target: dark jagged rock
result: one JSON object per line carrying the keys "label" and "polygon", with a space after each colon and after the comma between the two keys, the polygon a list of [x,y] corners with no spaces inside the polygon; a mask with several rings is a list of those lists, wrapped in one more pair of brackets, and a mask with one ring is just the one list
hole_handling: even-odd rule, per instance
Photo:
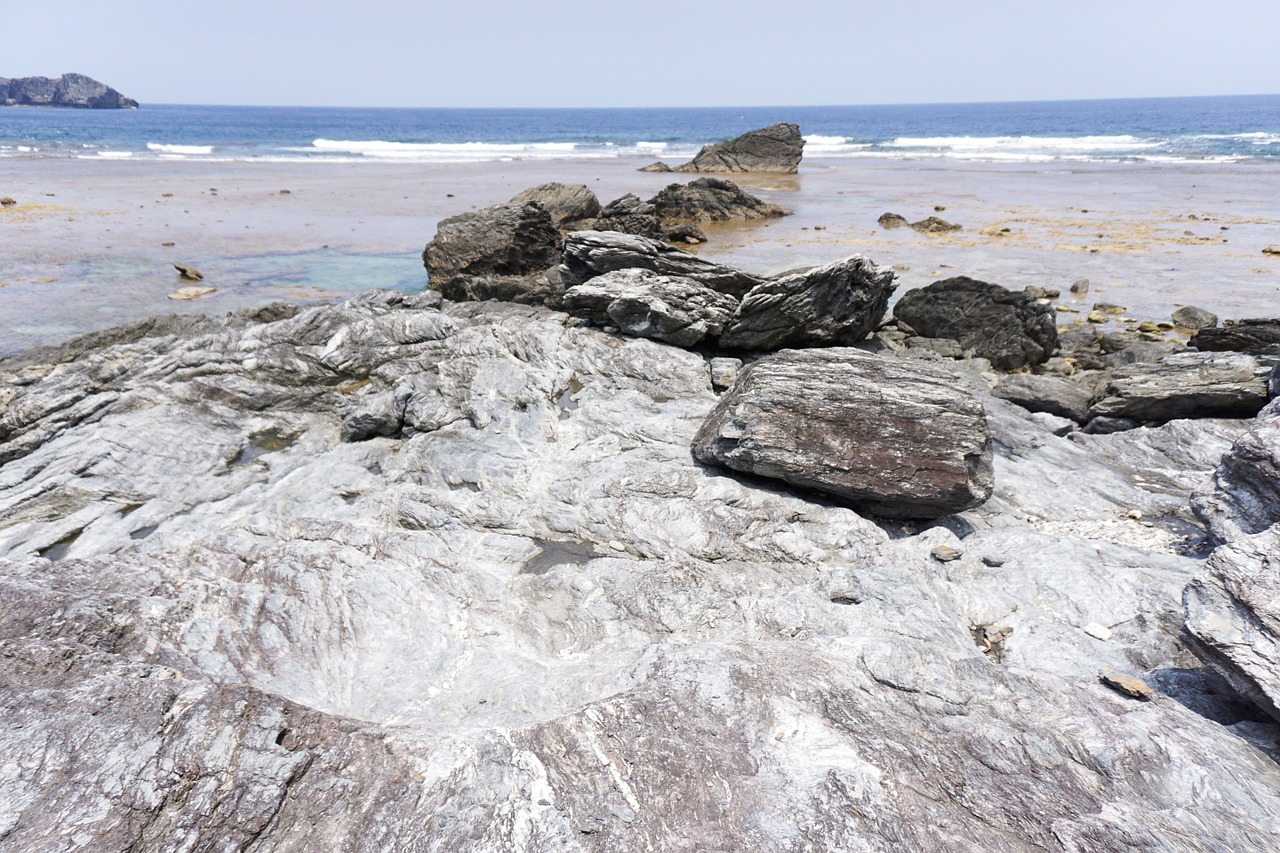
{"label": "dark jagged rock", "polygon": [[787,347],[848,346],[861,341],[880,324],[895,286],[893,270],[875,264],[863,256],[853,256],[816,269],[762,283],[745,295],[721,339],[721,346],[751,350],[775,350]]}
{"label": "dark jagged rock", "polygon": [[1253,417],[1268,401],[1267,379],[1271,369],[1251,356],[1238,353],[1211,353],[1184,351],[1173,353],[1154,363],[1143,362],[1121,366],[1113,371],[1105,389],[1090,410],[1091,416],[1129,418],[1144,422],[1161,423],[1178,418],[1224,417]]}
{"label": "dark jagged rock", "polygon": [[927,234],[944,233],[953,231],[962,230],[962,226],[951,223],[934,216],[931,216],[918,222],[910,223],[909,227],[918,232]]}
{"label": "dark jagged rock", "polygon": [[1049,306],[1040,305],[1025,293],[1011,291],[1001,286],[961,276],[940,281],[904,294],[894,307],[894,317],[908,324],[918,335],[954,339],[980,357],[987,358],[996,369],[1008,371],[1043,363],[1057,350],[1058,342],[1054,313]]}
{"label": "dark jagged rock", "polygon": [[650,200],[658,216],[664,223],[745,220],[780,217],[785,214],[781,208],[743,191],[733,182],[717,178],[700,178],[687,184],[671,183]]}
{"label": "dark jagged rock", "polygon": [[703,147],[692,161],[675,167],[672,171],[704,173],[757,172],[796,173],[802,156],[804,144],[798,125],[791,123],[779,123],[768,127],[751,131],[737,138]]}
{"label": "dark jagged rock", "polygon": [[1205,574],[1188,585],[1184,593],[1185,633],[1194,652],[1224,677],[1235,690],[1280,723],[1280,526],[1272,526],[1256,534],[1241,537],[1227,545],[1217,548],[1207,561]]}
{"label": "dark jagged rock", "polygon": [[1219,541],[1226,542],[1263,531],[1280,521],[1280,399],[1271,403],[1259,413],[1252,427],[1239,438],[1228,453],[1224,455],[1212,479],[1193,494],[1192,505],[1196,513]]}
{"label": "dark jagged rock", "polygon": [[719,336],[738,303],[734,298],[710,289],[689,278],[666,276],[644,269],[623,269],[597,276],[568,290],[563,302],[565,311],[600,325],[616,325],[623,333],[637,337],[646,337],[685,347],[692,347],[705,339]]}
{"label": "dark jagged rock", "polygon": [[599,216],[601,211],[601,206],[597,197],[587,186],[580,184],[572,185],[555,182],[549,182],[526,189],[512,198],[511,203],[535,201],[543,206],[557,226]]}
{"label": "dark jagged rock", "polygon": [[893,229],[903,227],[908,227],[910,224],[906,218],[896,213],[886,212],[877,219],[877,223],[883,228],[888,229]]}
{"label": "dark jagged rock", "polygon": [[660,173],[666,173],[674,171],[669,165],[662,161],[658,161],[654,163],[640,168],[639,171],[643,172]]}
{"label": "dark jagged rock", "polygon": [[604,231],[635,235],[658,240],[664,236],[663,228],[653,204],[642,200],[634,194],[628,193],[604,206],[596,218],[579,220],[568,224],[569,230],[580,231]]}
{"label": "dark jagged rock", "polygon": [[70,73],[57,78],[33,77],[8,79],[0,77],[0,102],[6,105],[63,107],[97,109],[133,109],[138,107],[137,101],[126,97],[117,91],[85,75]]}
{"label": "dark jagged rock", "polygon": [[546,209],[535,201],[500,204],[445,219],[439,222],[436,235],[424,249],[423,258],[432,290],[463,293],[474,285],[455,285],[460,280],[489,276],[522,277],[545,272],[560,262],[562,238]]}
{"label": "dark jagged rock", "polygon": [[953,373],[916,362],[904,362],[846,348],[783,351],[768,355],[749,365],[711,413],[693,441],[693,454],[703,463],[817,489],[884,516],[913,518],[940,517],[976,506],[989,498],[993,487],[991,439],[982,405],[958,387]]}
{"label": "dark jagged rock", "polygon": [[566,290],[607,272],[632,268],[645,269],[664,275],[692,278],[708,288],[740,298],[763,281],[760,277],[731,267],[715,264],[684,252],[666,243],[640,236],[613,232],[581,231],[572,233],[566,238],[561,276]]}
{"label": "dark jagged rock", "polygon": [[1221,328],[1201,328],[1190,340],[1188,345],[1198,350],[1221,352],[1226,351],[1239,352],[1257,355],[1280,355],[1280,319],[1257,319],[1227,320]]}
{"label": "dark jagged rock", "polygon": [[1008,400],[1032,412],[1044,412],[1066,418],[1081,424],[1087,420],[1092,396],[1091,389],[1074,380],[1056,376],[1016,373],[1003,376],[991,392],[994,396]]}

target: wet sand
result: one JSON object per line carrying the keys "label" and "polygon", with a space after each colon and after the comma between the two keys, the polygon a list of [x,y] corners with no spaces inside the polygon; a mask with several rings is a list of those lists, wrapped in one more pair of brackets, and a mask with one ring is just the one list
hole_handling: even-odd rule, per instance
{"label": "wet sand", "polygon": [[[506,200],[528,186],[551,180],[587,184],[606,202],[629,191],[646,198],[668,183],[693,177],[637,172],[640,163],[622,159],[429,165],[24,159],[0,159],[0,193],[20,203],[0,209],[0,355],[158,313],[178,310],[214,313],[281,299],[324,300],[375,287],[418,288],[426,283],[419,256],[440,218]],[[1126,305],[1132,318],[1162,320],[1178,305],[1195,304],[1227,317],[1274,316],[1280,309],[1280,258],[1261,254],[1264,246],[1280,243],[1280,164],[1001,164],[868,160],[807,160],[796,176],[733,176],[737,182],[794,213],[782,220],[707,228],[712,241],[699,250],[703,256],[767,274],[860,253],[899,269],[902,290],[960,273],[1015,288],[1033,285],[1062,290],[1064,306],[1087,310],[1096,300]],[[938,236],[879,228],[875,219],[888,210],[916,221],[934,214],[965,228]],[[196,265],[216,292],[189,303],[167,299],[181,284],[172,263]],[[1067,288],[1079,278],[1092,282],[1087,297],[1071,297]],[[1062,314],[1064,325],[1084,315]]]}

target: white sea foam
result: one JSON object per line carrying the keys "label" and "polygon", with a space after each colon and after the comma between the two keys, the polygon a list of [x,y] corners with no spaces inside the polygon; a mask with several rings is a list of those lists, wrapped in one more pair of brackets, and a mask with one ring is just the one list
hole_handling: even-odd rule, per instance
{"label": "white sea foam", "polygon": [[832,145],[830,146],[842,145],[851,141],[848,137],[840,136],[827,136],[814,134],[812,135],[806,135],[803,137],[806,143],[810,145]]}
{"label": "white sea foam", "polygon": [[577,144],[572,142],[512,143],[469,142],[463,143],[409,143],[374,140],[339,140],[315,139],[312,149],[287,149],[293,151],[313,153],[319,152],[352,155],[360,158],[392,161],[437,162],[467,162],[522,159],[546,159],[570,156],[615,156],[602,151],[596,152],[577,151]]}
{"label": "white sea foam", "polygon": [[658,142],[640,141],[636,143],[636,148],[642,151],[658,151],[665,150],[668,146],[668,142]]}
{"label": "white sea foam", "polygon": [[1114,152],[1147,150],[1160,147],[1164,141],[1140,138],[1130,135],[1058,137],[1010,136],[990,137],[901,137],[885,144],[890,148],[939,149],[955,152],[1005,152],[1009,151],[1078,153],[1083,152]]}
{"label": "white sea foam", "polygon": [[133,152],[129,151],[100,150],[95,152],[96,156],[99,157],[111,159],[126,159],[133,156]]}
{"label": "white sea foam", "polygon": [[148,142],[147,147],[149,150],[168,154],[189,155],[206,155],[213,153],[214,147],[210,145],[188,145],[166,144]]}

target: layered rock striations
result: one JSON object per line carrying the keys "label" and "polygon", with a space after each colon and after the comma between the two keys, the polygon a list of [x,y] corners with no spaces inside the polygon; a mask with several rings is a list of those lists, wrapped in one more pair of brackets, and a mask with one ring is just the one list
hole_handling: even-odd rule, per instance
{"label": "layered rock striations", "polygon": [[704,146],[690,162],[674,167],[673,172],[709,173],[757,172],[797,173],[805,142],[797,125],[793,123],[778,123],[768,127],[751,131],[734,139]]}
{"label": "layered rock striations", "polygon": [[[703,355],[654,341],[610,334],[543,307],[374,292],[342,304],[150,322],[0,363],[0,780],[0,845],[7,849],[546,850],[1087,850],[1274,851],[1280,838],[1276,728],[1188,656],[1178,634],[1180,590],[1202,567],[1175,530],[1132,520],[1175,514],[1245,425],[1232,421],[1183,421],[1116,434],[1059,437],[1037,416],[987,394],[981,374],[882,353],[874,365],[894,381],[846,415],[865,424],[876,408],[898,429],[947,432],[980,403],[992,442],[990,498],[933,526],[872,520],[824,493],[696,462],[689,448],[721,403]],[[820,462],[850,470],[862,453],[868,474],[911,481],[887,442],[822,423],[833,446],[793,414],[790,428]],[[864,355],[814,349],[793,365],[795,386],[830,396],[831,410],[867,390],[847,373]],[[1146,702],[1112,690],[1097,675],[1114,669],[1152,693]],[[754,422],[759,380],[744,376],[741,419]],[[792,394],[786,406],[818,407],[814,394]]]}
{"label": "layered rock striations", "polygon": [[18,78],[0,78],[0,103],[10,106],[41,106],[99,109],[138,108],[137,101],[126,97],[117,91],[85,75],[70,73],[57,78],[36,77]]}

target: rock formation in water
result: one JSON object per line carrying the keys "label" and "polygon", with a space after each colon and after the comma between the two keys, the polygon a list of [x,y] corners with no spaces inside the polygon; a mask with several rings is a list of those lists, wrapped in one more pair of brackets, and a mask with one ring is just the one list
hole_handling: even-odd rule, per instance
{"label": "rock formation in water", "polygon": [[754,172],[797,173],[805,142],[797,124],[778,123],[768,127],[751,131],[737,138],[704,146],[690,162],[675,167],[670,171],[703,173]]}
{"label": "rock formation in water", "polygon": [[43,106],[99,109],[138,108],[138,102],[126,97],[117,91],[85,75],[70,73],[57,78],[36,77],[18,78],[0,78],[0,103],[10,106]]}

